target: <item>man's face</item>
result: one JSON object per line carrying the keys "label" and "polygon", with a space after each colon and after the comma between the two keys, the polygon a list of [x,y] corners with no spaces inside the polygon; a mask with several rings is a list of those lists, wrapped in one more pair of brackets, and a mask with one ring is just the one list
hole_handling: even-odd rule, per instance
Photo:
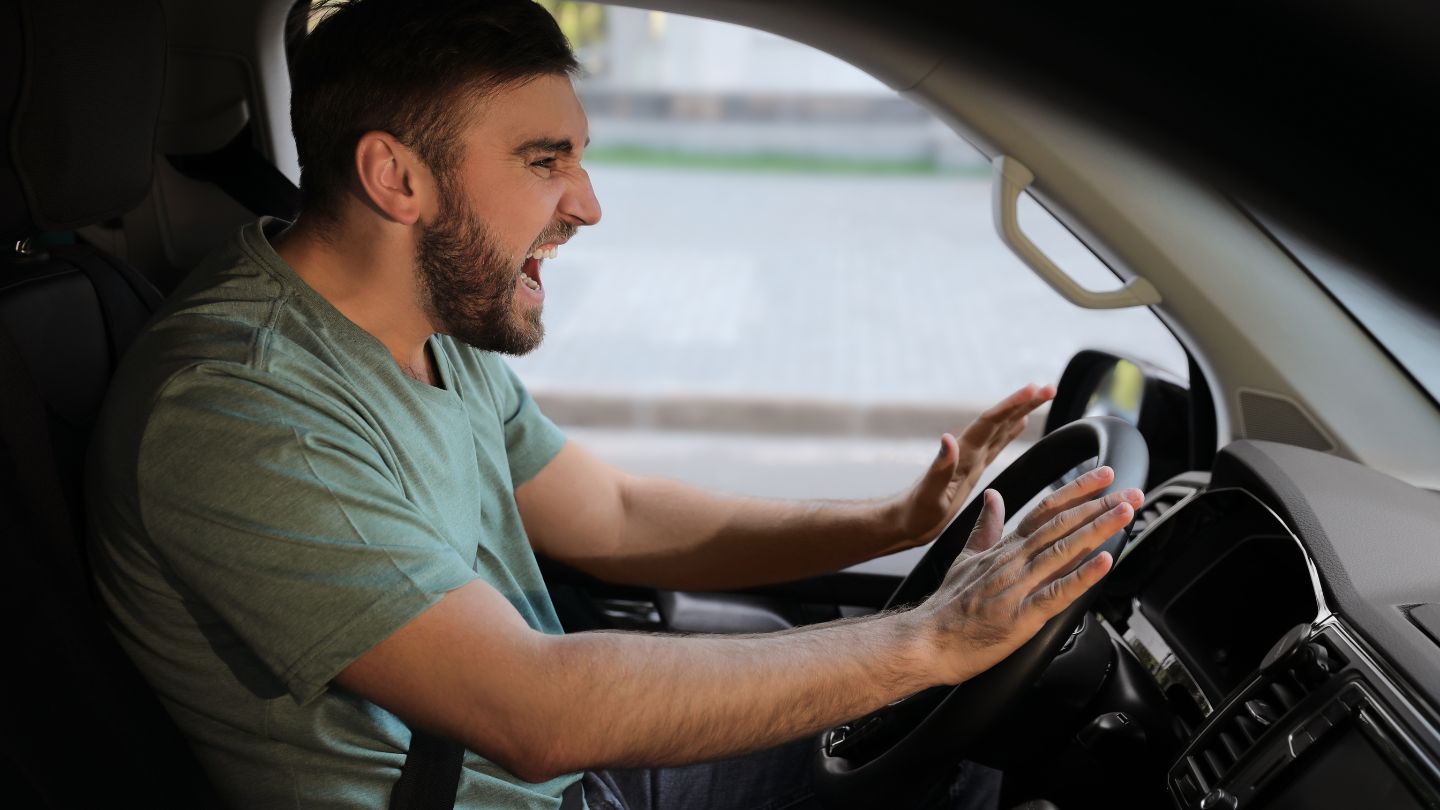
{"label": "man's face", "polygon": [[437,211],[424,222],[415,257],[426,308],[437,330],[478,348],[516,355],[534,350],[543,338],[541,266],[574,234],[578,226],[598,222],[601,211],[580,160],[588,137],[588,123],[567,76],[544,76],[492,95],[484,102],[476,120],[462,131],[461,154],[450,177],[436,178],[440,192]]}

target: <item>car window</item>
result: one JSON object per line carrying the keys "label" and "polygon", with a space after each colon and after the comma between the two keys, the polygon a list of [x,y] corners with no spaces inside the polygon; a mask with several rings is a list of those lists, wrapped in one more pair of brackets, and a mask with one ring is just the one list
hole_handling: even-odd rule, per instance
{"label": "car window", "polygon": [[[806,46],[751,29],[658,12],[551,2],[588,71],[576,86],[589,115],[592,142],[584,158],[605,213],[600,226],[583,229],[545,268],[547,337],[540,350],[511,362],[546,411],[575,438],[630,469],[674,475],[731,491],[830,497],[881,494],[909,483],[932,454],[939,436],[1027,382],[1055,382],[1071,355],[1086,346],[1135,355],[1185,376],[1185,354],[1149,310],[1089,312],[1065,302],[1012,256],[993,231],[988,160],[924,110],[859,70]],[[1046,211],[1027,197],[1021,200],[1020,221],[1032,239],[1084,284],[1097,289],[1118,287],[1116,277]]]}
{"label": "car window", "polygon": [[1431,401],[1440,405],[1440,353],[1435,350],[1440,344],[1440,314],[1426,308],[1417,302],[1404,299],[1387,286],[1370,277],[1362,268],[1355,266],[1318,244],[1268,218],[1260,220],[1271,235],[1366,331],[1428,395]]}

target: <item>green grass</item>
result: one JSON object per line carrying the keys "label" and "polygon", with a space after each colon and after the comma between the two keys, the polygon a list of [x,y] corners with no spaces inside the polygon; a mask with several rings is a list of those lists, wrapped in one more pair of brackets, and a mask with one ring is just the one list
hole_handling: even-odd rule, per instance
{"label": "green grass", "polygon": [[671,168],[727,171],[772,172],[836,175],[888,175],[989,177],[989,167],[942,167],[929,160],[900,160],[811,157],[773,153],[693,153],[634,147],[592,147],[586,151],[585,162],[600,165],[619,165],[650,168]]}

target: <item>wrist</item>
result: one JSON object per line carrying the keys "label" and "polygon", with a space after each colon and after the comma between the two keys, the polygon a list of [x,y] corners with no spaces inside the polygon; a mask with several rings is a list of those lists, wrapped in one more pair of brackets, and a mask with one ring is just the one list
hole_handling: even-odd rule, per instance
{"label": "wrist", "polygon": [[870,533],[880,554],[891,553],[914,547],[921,542],[920,533],[913,531],[908,519],[910,511],[908,494],[901,494],[880,502],[871,507],[869,517]]}
{"label": "wrist", "polygon": [[892,615],[898,648],[897,660],[902,663],[903,677],[908,681],[905,694],[953,682],[947,670],[939,632],[931,612],[922,604]]}

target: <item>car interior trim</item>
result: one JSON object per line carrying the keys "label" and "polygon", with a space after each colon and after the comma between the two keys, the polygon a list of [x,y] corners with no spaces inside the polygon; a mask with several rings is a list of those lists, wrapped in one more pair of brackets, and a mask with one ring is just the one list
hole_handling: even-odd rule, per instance
{"label": "car interior trim", "polygon": [[1058,294],[1074,305],[1088,309],[1114,309],[1154,305],[1161,302],[1161,296],[1150,282],[1137,276],[1126,281],[1119,289],[1103,291],[1090,290],[1082,286],[1054,262],[1026,236],[1019,223],[1018,199],[1035,181],[1034,173],[1013,157],[999,155],[993,158],[992,206],[994,223],[1002,242],[1028,267]]}
{"label": "car interior trim", "polygon": [[[1384,755],[1386,764],[1397,771],[1412,793],[1429,808],[1440,802],[1440,757],[1418,744],[1417,733],[1434,739],[1434,729],[1414,708],[1401,685],[1387,677],[1339,616],[1330,616],[1290,641],[1288,654],[1235,689],[1194,734],[1170,770],[1167,783],[1177,806],[1186,808],[1218,806],[1215,797],[1230,796],[1238,807],[1269,799],[1308,780],[1324,778],[1315,773],[1319,761],[1312,754],[1353,728]],[[1282,699],[1290,703],[1276,706],[1283,679],[1275,674],[1309,648],[1327,649],[1332,662],[1330,671],[1324,671],[1308,693]]]}
{"label": "car interior trim", "polygon": [[1128,620],[1128,626],[1124,633],[1117,632],[1108,622],[1103,622],[1109,633],[1132,651],[1154,678],[1163,692],[1177,686],[1192,699],[1203,715],[1208,716],[1213,713],[1213,705],[1186,665],[1165,642],[1162,633],[1139,611],[1138,604],[1132,600],[1132,613]]}

